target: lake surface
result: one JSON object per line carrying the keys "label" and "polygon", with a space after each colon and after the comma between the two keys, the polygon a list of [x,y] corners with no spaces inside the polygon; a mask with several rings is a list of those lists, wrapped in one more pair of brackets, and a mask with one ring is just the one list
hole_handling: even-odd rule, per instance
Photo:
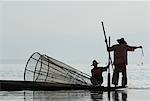
{"label": "lake surface", "polygon": [[[149,65],[142,65],[144,66],[136,65],[129,65],[127,70],[128,76],[128,88],[124,89],[114,92],[109,92],[111,93],[105,92],[96,91],[80,90],[72,90],[50,91],[0,91],[0,101],[149,101],[150,97],[150,72]],[[0,80],[23,80],[25,64],[1,64],[0,67]],[[74,64],[70,65],[90,75],[90,69],[93,68],[86,64]],[[103,75],[104,77],[104,81],[103,85],[105,86],[107,83],[107,73],[106,71]],[[120,79],[119,84],[121,83],[121,80]],[[121,74],[120,77],[121,78]]]}

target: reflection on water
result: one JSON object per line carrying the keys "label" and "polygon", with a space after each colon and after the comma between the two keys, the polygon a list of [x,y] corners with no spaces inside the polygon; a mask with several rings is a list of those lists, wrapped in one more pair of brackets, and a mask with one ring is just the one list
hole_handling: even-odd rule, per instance
{"label": "reflection on water", "polygon": [[64,90],[62,91],[9,91],[11,92],[7,91],[0,91],[0,101],[127,101],[127,93],[124,91],[105,92],[100,91],[96,91],[80,90],[70,90],[66,91]]}
{"label": "reflection on water", "polygon": [[127,93],[124,91],[107,92],[96,91],[80,90],[71,90],[65,91],[66,90],[62,91],[9,91],[11,92],[7,91],[0,91],[0,101],[127,101]]}
{"label": "reflection on water", "polygon": [[91,99],[94,101],[103,100],[103,92],[101,91],[97,92],[91,92]]}
{"label": "reflection on water", "polygon": [[90,93],[89,91],[79,90],[73,90],[69,91],[70,90],[66,91],[36,91],[30,92],[32,91],[26,91],[24,94],[24,101],[30,101],[28,100],[37,101],[86,101],[86,99],[90,100]]}
{"label": "reflection on water", "polygon": [[99,91],[97,92],[91,92],[91,97],[92,101],[127,101],[127,93],[124,91],[120,91],[106,92]]}
{"label": "reflection on water", "polygon": [[141,90],[137,89],[130,89],[126,90],[117,91],[109,92],[94,91],[82,90],[70,90],[64,91],[66,90],[58,91],[0,91],[0,101],[149,101],[150,98],[149,93],[150,90],[145,89]]}
{"label": "reflection on water", "polygon": [[127,93],[125,92],[121,92],[121,95],[118,95],[120,94],[116,91],[112,93],[112,97],[113,101],[127,101]]}
{"label": "reflection on water", "polygon": [[24,94],[24,101],[30,101],[28,100],[38,101],[36,100],[45,101],[127,101],[127,93],[124,91],[118,91],[110,92],[94,91],[86,91],[80,90],[77,90],[73,91],[35,91],[33,92],[29,91],[25,91]]}

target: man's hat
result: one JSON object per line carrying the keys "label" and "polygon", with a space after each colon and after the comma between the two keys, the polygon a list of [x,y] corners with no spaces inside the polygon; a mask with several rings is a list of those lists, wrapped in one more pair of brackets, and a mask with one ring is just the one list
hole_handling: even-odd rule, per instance
{"label": "man's hat", "polygon": [[120,38],[122,39],[117,39],[117,42],[120,44],[127,44],[127,42],[123,39],[125,38]]}
{"label": "man's hat", "polygon": [[92,63],[91,67],[92,66],[95,64],[97,64],[99,63],[95,60],[93,60]]}

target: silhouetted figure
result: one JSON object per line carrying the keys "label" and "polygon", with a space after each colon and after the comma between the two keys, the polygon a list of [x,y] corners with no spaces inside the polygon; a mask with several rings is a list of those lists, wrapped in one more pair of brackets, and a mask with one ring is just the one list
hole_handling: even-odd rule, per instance
{"label": "silhouetted figure", "polygon": [[121,97],[119,93],[120,93],[119,91],[114,91],[116,92],[112,92],[112,101],[127,101],[127,93],[122,91],[121,90]]}
{"label": "silhouetted figure", "polygon": [[113,101],[121,101],[119,99],[119,95],[117,91],[116,91],[112,93],[112,97]]}
{"label": "silhouetted figure", "polygon": [[103,99],[103,91],[91,91],[91,97],[92,101],[102,101]]}
{"label": "silhouetted figure", "polygon": [[127,101],[127,93],[123,92],[122,93],[122,101]]}
{"label": "silhouetted figure", "polygon": [[92,65],[93,66],[95,67],[91,70],[91,73],[92,75],[90,79],[92,84],[95,85],[99,85],[100,87],[103,82],[103,78],[102,74],[105,70],[106,72],[108,67],[109,67],[109,63],[106,67],[97,67],[98,62],[95,60],[93,60]]}
{"label": "silhouetted figure", "polygon": [[124,86],[124,88],[127,84],[127,80],[126,65],[128,64],[127,61],[127,52],[129,51],[133,51],[138,48],[142,48],[142,46],[137,46],[139,47],[135,46],[131,46],[127,45],[127,42],[123,39],[125,38],[120,38],[122,39],[118,39],[117,42],[120,44],[116,44],[111,47],[107,47],[109,48],[106,50],[110,51],[114,51],[114,63],[113,63],[115,68],[114,68],[112,80],[112,85],[113,83],[116,87],[118,84],[119,74],[121,71],[122,75],[122,86]]}

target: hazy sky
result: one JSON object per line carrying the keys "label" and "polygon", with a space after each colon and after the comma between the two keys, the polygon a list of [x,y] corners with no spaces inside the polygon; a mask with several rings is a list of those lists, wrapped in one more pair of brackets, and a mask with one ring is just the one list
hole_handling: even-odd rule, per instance
{"label": "hazy sky", "polygon": [[[100,22],[104,21],[107,36],[111,36],[111,45],[117,43],[116,39],[123,37],[125,38],[129,45],[142,45],[144,48],[144,60],[147,64],[149,61],[150,25],[150,2],[126,1],[122,2],[116,1],[106,1],[108,2],[101,1],[89,2],[85,1],[71,2],[67,1],[47,2],[22,2],[16,1],[10,2],[6,2],[2,1],[4,2],[0,2],[0,41],[0,57],[1,63],[8,62],[26,62],[30,55],[35,52],[39,52],[42,54],[47,54],[47,55],[62,61],[66,63],[90,63],[94,58],[103,63],[107,62],[107,54],[102,27]],[[129,63],[138,63],[141,58],[141,50],[139,49],[131,54],[129,52]]]}

